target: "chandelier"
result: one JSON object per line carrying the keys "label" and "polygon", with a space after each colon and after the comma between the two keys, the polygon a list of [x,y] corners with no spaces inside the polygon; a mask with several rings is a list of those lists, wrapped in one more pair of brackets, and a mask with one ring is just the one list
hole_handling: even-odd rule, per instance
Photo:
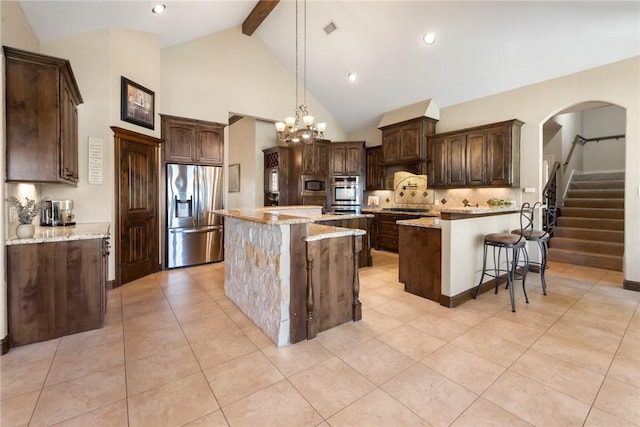
{"label": "chandelier", "polygon": [[303,47],[302,51],[303,63],[303,102],[299,104],[299,88],[300,84],[299,73],[299,67],[298,12],[298,0],[296,0],[296,38],[295,42],[296,56],[296,104],[295,117],[288,117],[282,122],[275,123],[278,140],[287,143],[297,143],[301,141],[305,143],[310,144],[319,138],[323,138],[326,127],[326,123],[320,123],[314,124],[314,118],[308,111],[306,101],[306,0],[303,1],[304,9],[303,14],[304,18],[303,27]]}

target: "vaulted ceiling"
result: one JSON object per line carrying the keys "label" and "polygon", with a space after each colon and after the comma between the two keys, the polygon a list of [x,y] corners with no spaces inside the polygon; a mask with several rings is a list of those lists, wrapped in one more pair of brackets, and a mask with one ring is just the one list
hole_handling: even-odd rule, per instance
{"label": "vaulted ceiling", "polygon": [[[635,56],[640,55],[640,2],[603,1],[599,2],[446,1],[362,0],[308,0],[307,5],[307,82],[309,89],[348,132],[376,125],[384,112],[432,97],[440,108]],[[154,3],[145,0],[105,1],[40,1],[23,0],[19,2],[39,41],[44,42],[96,29],[110,27],[126,28],[159,34],[162,48],[243,24],[258,1],[230,0],[189,1],[166,0],[167,11],[159,16],[149,13]],[[260,38],[291,71],[295,73],[295,2],[284,0],[278,3],[251,36]],[[435,33],[436,43],[428,46],[421,39],[427,31]],[[338,29],[327,35],[323,28],[332,21]],[[356,72],[360,79],[353,83],[346,80],[349,72]]]}

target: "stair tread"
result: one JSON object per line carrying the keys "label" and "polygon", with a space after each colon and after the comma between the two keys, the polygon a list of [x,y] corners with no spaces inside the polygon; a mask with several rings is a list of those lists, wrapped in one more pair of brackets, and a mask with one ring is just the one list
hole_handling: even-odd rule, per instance
{"label": "stair tread", "polygon": [[625,245],[623,243],[611,242],[603,242],[599,241],[595,242],[593,240],[587,239],[579,239],[567,237],[557,236],[559,237],[553,237],[553,240],[557,241],[562,240],[562,241],[585,242],[591,242],[596,243],[600,245],[607,245],[620,247]]}
{"label": "stair tread", "polygon": [[[554,228],[554,230],[560,229],[571,230],[576,230],[574,231],[582,230],[591,232],[593,229],[586,228],[580,227],[575,227],[559,226]],[[624,231],[618,230],[597,230],[609,233],[611,233],[624,234]]]}
{"label": "stair tread", "polygon": [[549,250],[550,253],[555,252],[570,254],[579,254],[587,256],[592,256],[601,258],[617,260],[623,257],[619,255],[600,254],[581,251],[565,249],[555,248],[550,247]]}

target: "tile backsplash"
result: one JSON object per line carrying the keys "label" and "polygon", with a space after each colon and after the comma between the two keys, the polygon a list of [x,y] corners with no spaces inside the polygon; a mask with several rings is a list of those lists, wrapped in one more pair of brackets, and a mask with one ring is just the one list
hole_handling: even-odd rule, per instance
{"label": "tile backsplash", "polygon": [[428,188],[427,175],[417,175],[406,172],[396,172],[394,176],[394,190],[381,190],[367,193],[367,196],[376,196],[379,202],[378,207],[428,207],[435,208],[460,207],[464,206],[466,201],[468,205],[483,207],[487,205],[487,201],[492,198],[507,199],[514,201],[517,206],[521,203],[521,190],[517,188],[471,188],[449,189],[444,190]]}

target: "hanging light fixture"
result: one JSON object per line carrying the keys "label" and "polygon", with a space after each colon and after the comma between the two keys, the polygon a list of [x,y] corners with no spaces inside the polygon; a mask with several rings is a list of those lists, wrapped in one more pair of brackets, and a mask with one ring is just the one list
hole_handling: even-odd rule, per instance
{"label": "hanging light fixture", "polygon": [[306,0],[303,0],[303,46],[302,50],[303,64],[303,101],[301,105],[299,102],[299,88],[300,84],[299,73],[299,66],[298,9],[298,0],[296,0],[296,41],[295,45],[296,53],[296,104],[295,117],[287,117],[284,122],[279,122],[275,123],[278,139],[283,142],[290,143],[296,143],[301,141],[305,143],[310,144],[319,138],[323,138],[326,127],[326,123],[320,123],[314,124],[314,117],[309,114],[306,102]]}

